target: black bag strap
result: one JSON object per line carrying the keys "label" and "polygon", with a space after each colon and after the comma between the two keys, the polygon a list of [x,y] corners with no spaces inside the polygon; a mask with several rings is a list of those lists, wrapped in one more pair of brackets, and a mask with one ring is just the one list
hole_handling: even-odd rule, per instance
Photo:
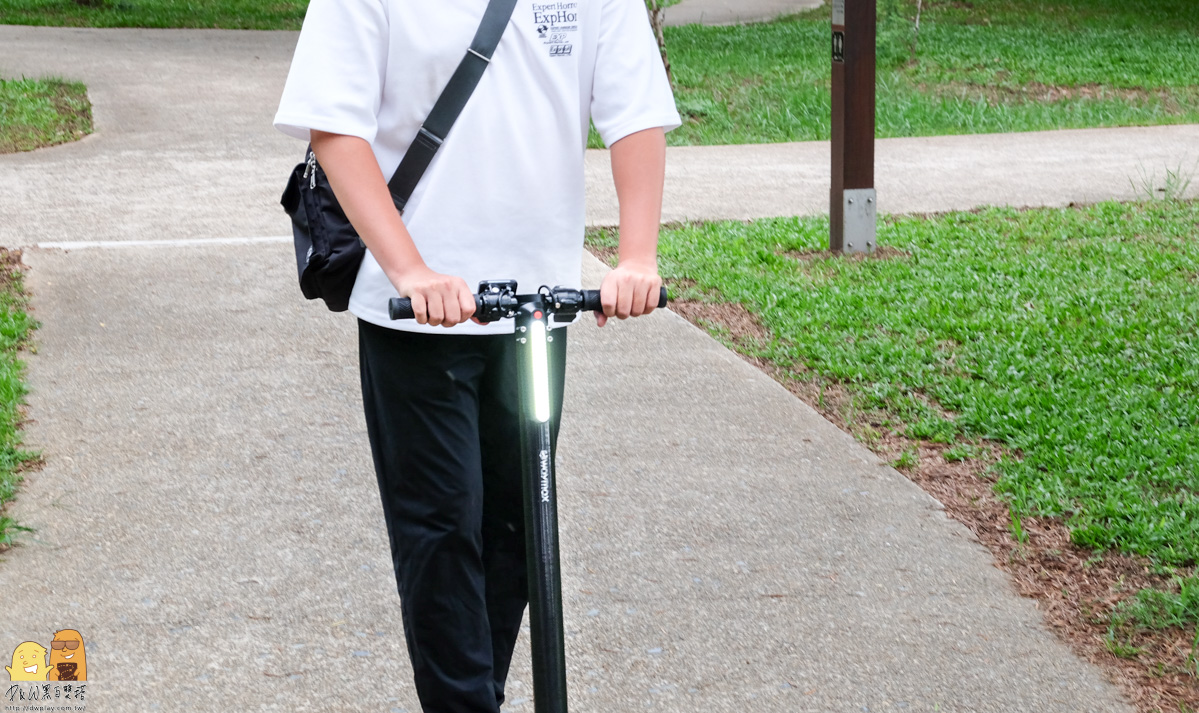
{"label": "black bag strap", "polygon": [[516,0],[490,0],[473,41],[409,148],[388,185],[398,210],[402,213],[407,202],[477,86],[493,55],[514,11]]}

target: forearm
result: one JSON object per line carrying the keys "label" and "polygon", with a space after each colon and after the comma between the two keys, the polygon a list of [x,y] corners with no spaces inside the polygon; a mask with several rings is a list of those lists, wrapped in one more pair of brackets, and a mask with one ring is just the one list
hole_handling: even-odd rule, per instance
{"label": "forearm", "polygon": [[611,145],[612,171],[620,208],[619,263],[638,266],[656,271],[657,244],[661,219],[666,151],[665,132],[660,127],[631,134]]}
{"label": "forearm", "polygon": [[657,268],[657,244],[660,225],[665,167],[665,134],[663,129],[657,128],[634,133],[614,143],[611,148],[612,171],[620,207],[618,266],[605,277],[601,287],[601,299],[604,309],[596,318],[601,327],[612,315],[623,319],[650,313],[656,307],[661,280]]}
{"label": "forearm", "polygon": [[366,141],[358,137],[327,133],[313,130],[311,134],[311,143],[319,164],[325,172],[343,210],[369,250],[393,284],[399,284],[402,273],[411,269],[424,267],[424,263],[395,206],[389,189],[370,146]]}
{"label": "forearm", "polygon": [[341,207],[368,249],[399,294],[410,299],[417,322],[421,324],[453,326],[470,317],[475,307],[472,294],[461,277],[436,273],[425,264],[396,208],[388,186],[368,143],[357,137],[311,131],[311,142],[318,161],[325,172]]}

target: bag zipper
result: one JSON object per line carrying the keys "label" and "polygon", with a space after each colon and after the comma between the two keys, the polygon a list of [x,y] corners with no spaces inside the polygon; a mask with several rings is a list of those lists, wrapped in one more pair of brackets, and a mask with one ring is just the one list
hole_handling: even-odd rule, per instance
{"label": "bag zipper", "polygon": [[315,189],[317,180],[316,176],[317,162],[316,157],[314,152],[310,151],[308,158],[306,168],[302,178],[310,179],[310,189]]}

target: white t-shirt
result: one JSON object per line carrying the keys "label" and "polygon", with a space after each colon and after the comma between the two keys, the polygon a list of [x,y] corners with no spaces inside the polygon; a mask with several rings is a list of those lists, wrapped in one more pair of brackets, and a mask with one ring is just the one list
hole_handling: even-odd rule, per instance
{"label": "white t-shirt", "polygon": [[[483,279],[516,279],[521,293],[536,292],[541,285],[579,287],[585,225],[584,154],[590,118],[608,145],[632,133],[655,127],[676,128],[680,122],[642,0],[519,0],[493,60],[406,207],[403,218],[426,264],[435,271],[463,277],[472,289]],[[361,137],[370,143],[384,175],[389,179],[473,39],[488,0],[311,0],[274,124],[284,133],[307,141],[310,129]],[[439,333],[511,333],[512,319],[484,326],[468,323],[447,329],[388,319],[387,302],[397,292],[369,252],[359,271],[348,309],[359,318],[384,327]]]}

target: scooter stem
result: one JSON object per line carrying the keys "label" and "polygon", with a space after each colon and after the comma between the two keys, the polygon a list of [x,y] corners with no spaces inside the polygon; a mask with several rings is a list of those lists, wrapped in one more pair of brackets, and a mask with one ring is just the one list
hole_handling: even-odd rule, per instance
{"label": "scooter stem", "polygon": [[535,713],[567,713],[566,673],[554,459],[551,429],[553,416],[549,404],[550,385],[547,364],[548,342],[554,338],[549,328],[550,307],[539,294],[536,299],[520,306],[515,316],[515,337],[519,345],[518,381],[521,401],[520,421],[529,589],[529,604]]}

